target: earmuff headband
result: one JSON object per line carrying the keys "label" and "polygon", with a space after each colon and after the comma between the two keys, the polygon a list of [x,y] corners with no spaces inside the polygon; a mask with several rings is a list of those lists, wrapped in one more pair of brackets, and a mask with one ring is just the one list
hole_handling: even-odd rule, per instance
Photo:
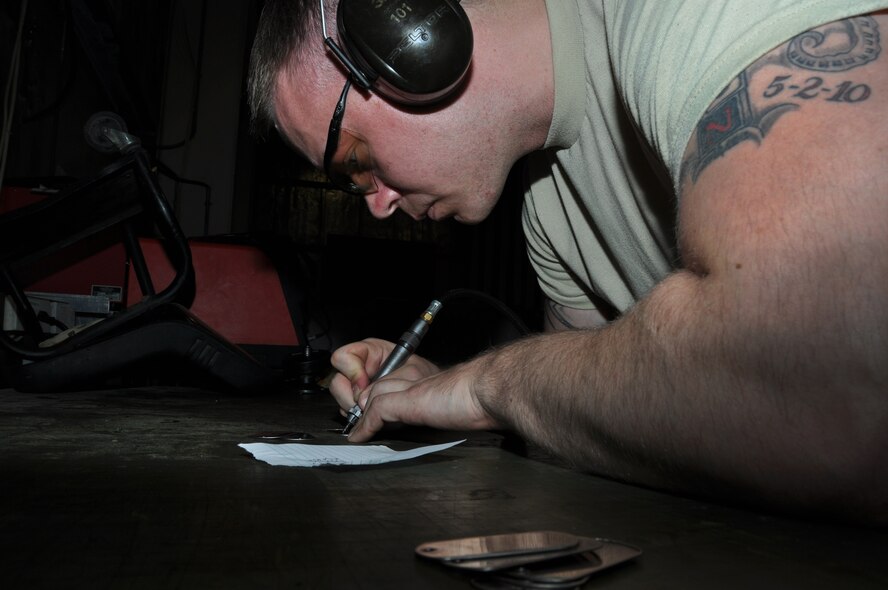
{"label": "earmuff headband", "polygon": [[346,68],[356,84],[366,89],[370,89],[396,103],[410,105],[425,105],[440,101],[458,89],[469,68],[473,46],[471,23],[457,0],[341,0],[337,9],[338,31],[343,48],[327,35],[323,0],[319,0],[325,45]]}

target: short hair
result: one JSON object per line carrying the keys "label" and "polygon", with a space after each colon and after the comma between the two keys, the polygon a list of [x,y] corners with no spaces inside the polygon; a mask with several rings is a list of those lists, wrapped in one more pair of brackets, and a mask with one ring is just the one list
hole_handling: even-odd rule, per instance
{"label": "short hair", "polygon": [[[266,0],[260,16],[250,56],[247,90],[250,113],[251,132],[259,136],[264,135],[275,120],[274,105],[274,95],[278,74],[286,66],[294,54],[304,52],[304,43],[319,31],[320,23],[319,4],[318,0]],[[333,0],[326,0],[326,8],[332,10]]]}

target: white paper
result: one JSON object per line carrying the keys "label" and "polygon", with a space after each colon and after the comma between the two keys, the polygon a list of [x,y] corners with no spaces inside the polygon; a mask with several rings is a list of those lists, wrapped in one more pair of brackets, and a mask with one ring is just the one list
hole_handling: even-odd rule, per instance
{"label": "white paper", "polygon": [[453,442],[422,447],[405,451],[395,451],[383,445],[325,445],[297,444],[242,443],[238,445],[248,451],[257,459],[271,465],[282,466],[315,467],[325,465],[370,465],[410,459],[450,448],[465,441],[464,439]]}

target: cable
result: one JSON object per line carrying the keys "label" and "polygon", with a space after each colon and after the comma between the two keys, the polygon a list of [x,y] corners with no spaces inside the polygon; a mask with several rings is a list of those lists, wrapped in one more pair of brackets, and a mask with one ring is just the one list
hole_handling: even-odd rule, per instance
{"label": "cable", "polygon": [[[192,62],[194,69],[194,79],[192,91],[192,101],[190,119],[190,128],[186,137],[172,143],[156,145],[154,147],[155,152],[180,148],[184,146],[194,138],[197,132],[197,126],[200,95],[200,88],[202,76],[205,39],[208,4],[208,0],[202,1],[196,60]],[[166,88],[169,71],[167,71],[164,81],[164,91],[162,97],[164,109],[166,101]],[[188,40],[187,27],[187,17],[183,16],[185,32],[186,41]],[[168,45],[172,44],[173,33],[170,25],[170,40]]]}
{"label": "cable", "polygon": [[28,0],[22,0],[18,27],[11,62],[9,76],[5,88],[3,108],[3,126],[0,135],[0,188],[4,182],[9,142],[11,134],[15,104],[18,86],[18,76],[21,59],[21,46],[24,24],[27,10]]}
{"label": "cable", "polygon": [[458,288],[446,292],[440,299],[443,304],[454,299],[476,299],[486,303],[498,311],[507,319],[511,322],[520,335],[525,336],[531,333],[528,327],[514,311],[502,302],[489,294],[476,290],[464,288]]}
{"label": "cable", "polygon": [[72,45],[72,38],[77,36],[68,33],[71,26],[71,15],[70,10],[66,10],[61,32],[54,39],[59,41],[59,51],[58,62],[60,72],[58,78],[64,80],[60,88],[52,98],[41,105],[31,104],[25,99],[26,113],[21,115],[20,123],[31,123],[52,114],[57,114],[64,100],[70,95],[77,77],[77,54]]}
{"label": "cable", "polygon": [[181,177],[168,166],[158,159],[155,159],[154,163],[158,172],[166,176],[178,184],[190,185],[202,188],[204,192],[204,209],[203,232],[205,236],[209,234],[209,223],[210,211],[212,204],[212,191],[211,186],[207,183],[191,179]]}

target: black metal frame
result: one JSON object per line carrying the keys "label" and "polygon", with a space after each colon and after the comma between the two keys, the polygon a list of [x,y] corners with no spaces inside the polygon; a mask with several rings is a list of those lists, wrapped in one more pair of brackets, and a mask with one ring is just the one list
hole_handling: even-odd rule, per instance
{"label": "black metal frame", "polygon": [[[151,170],[147,154],[142,149],[136,149],[107,168],[99,176],[37,203],[0,215],[0,292],[12,297],[25,332],[21,340],[0,331],[0,345],[22,359],[32,361],[54,357],[96,342],[162,304],[180,301],[194,280],[190,248]],[[128,259],[133,268],[143,297],[139,302],[58,342],[46,345],[47,338],[15,272],[36,263],[49,254],[117,226],[121,228]],[[173,281],[160,292],[156,291],[137,238],[137,227],[141,224],[151,226],[160,238],[175,272]]]}

